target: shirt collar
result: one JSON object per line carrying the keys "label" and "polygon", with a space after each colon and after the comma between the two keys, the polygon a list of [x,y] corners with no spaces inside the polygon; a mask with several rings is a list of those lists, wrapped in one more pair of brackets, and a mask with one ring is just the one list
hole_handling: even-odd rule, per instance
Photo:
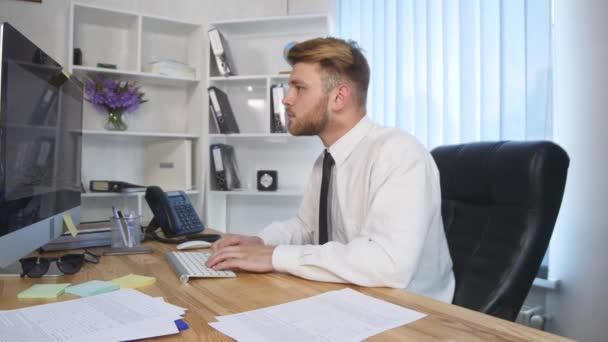
{"label": "shirt collar", "polygon": [[331,145],[328,149],[334,160],[336,166],[340,166],[348,157],[362,139],[366,136],[373,125],[368,117],[365,115],[353,128]]}

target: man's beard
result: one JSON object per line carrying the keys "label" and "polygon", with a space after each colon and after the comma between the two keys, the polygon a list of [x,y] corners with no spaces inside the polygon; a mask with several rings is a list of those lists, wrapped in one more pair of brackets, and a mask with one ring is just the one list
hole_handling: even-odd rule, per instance
{"label": "man's beard", "polygon": [[323,96],[312,109],[305,114],[289,120],[288,125],[288,129],[291,134],[295,136],[307,136],[318,135],[327,125],[329,118],[327,107],[329,100],[329,96]]}

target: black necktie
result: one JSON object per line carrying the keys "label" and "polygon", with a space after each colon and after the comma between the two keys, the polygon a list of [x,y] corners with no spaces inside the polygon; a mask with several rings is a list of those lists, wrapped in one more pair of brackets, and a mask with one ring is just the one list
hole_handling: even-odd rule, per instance
{"label": "black necktie", "polygon": [[331,175],[331,171],[334,161],[330,153],[326,149],[323,162],[322,178],[320,195],[319,216],[319,245],[325,244],[328,240],[328,198],[329,186]]}

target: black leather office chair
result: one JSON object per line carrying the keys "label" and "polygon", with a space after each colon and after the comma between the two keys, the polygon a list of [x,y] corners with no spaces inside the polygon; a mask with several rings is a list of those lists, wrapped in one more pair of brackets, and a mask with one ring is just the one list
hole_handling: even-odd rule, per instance
{"label": "black leather office chair", "polygon": [[524,142],[503,141],[499,142],[486,142],[437,147],[431,151],[440,171],[442,198],[442,214],[450,252],[453,260],[456,285],[454,304],[513,321],[515,320],[537,273],[547,248],[560,207],[566,180],[569,158],[566,152],[556,144],[546,141]]}

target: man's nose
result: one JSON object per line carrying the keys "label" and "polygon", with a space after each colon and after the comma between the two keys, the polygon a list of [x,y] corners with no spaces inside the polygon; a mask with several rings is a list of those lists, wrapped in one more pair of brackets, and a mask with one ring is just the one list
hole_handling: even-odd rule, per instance
{"label": "man's nose", "polygon": [[288,91],[286,95],[286,96],[283,97],[282,101],[281,101],[283,105],[288,106],[290,106],[291,105],[293,100],[292,93],[291,91]]}

